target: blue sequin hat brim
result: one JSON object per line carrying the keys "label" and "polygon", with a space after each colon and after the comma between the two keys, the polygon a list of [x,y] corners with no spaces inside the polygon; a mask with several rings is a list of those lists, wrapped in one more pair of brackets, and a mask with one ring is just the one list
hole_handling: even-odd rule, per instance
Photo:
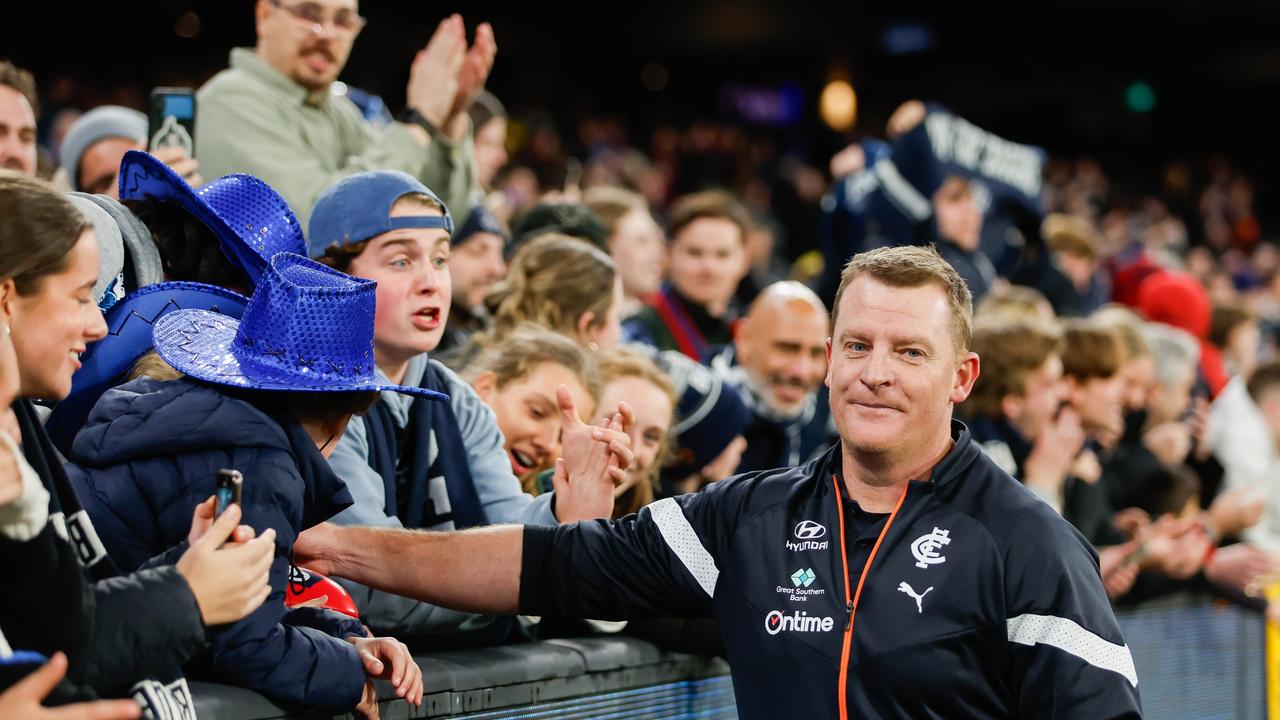
{"label": "blue sequin hat brim", "polygon": [[379,383],[375,380],[363,379],[355,382],[345,381],[340,377],[303,367],[291,370],[252,362],[255,358],[234,345],[240,322],[227,316],[203,310],[178,310],[165,315],[154,326],[155,350],[170,366],[190,377],[213,384],[256,390],[322,392],[390,391],[436,400],[447,401],[449,395],[422,388]]}

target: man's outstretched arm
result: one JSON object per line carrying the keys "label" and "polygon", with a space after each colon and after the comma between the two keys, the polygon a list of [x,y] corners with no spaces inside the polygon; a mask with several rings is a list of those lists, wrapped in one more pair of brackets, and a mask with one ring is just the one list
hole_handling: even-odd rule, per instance
{"label": "man's outstretched arm", "polygon": [[490,614],[516,614],[519,597],[524,527],[518,526],[496,526],[451,532],[436,532],[370,527],[343,527],[324,522],[301,534],[294,546],[294,563],[318,572],[347,578],[371,587],[457,610]]}

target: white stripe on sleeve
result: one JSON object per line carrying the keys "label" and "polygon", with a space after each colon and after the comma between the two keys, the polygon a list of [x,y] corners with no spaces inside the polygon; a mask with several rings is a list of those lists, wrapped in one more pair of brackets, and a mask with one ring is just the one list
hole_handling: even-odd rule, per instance
{"label": "white stripe on sleeve", "polygon": [[699,584],[710,597],[714,597],[715,588],[718,578],[719,572],[714,560],[704,547],[686,518],[679,503],[673,498],[666,498],[648,505],[651,516],[661,532],[663,539]]}
{"label": "white stripe on sleeve", "polygon": [[1137,687],[1138,682],[1131,654],[1127,646],[1114,644],[1093,633],[1070,619],[1054,616],[1024,614],[1007,620],[1008,641],[1031,646],[1042,644],[1057,648],[1081,659],[1093,666],[1121,674],[1133,687]]}

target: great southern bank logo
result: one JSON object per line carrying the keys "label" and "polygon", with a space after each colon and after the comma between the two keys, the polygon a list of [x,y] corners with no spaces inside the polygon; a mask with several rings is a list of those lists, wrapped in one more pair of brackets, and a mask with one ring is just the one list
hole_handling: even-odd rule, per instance
{"label": "great southern bank logo", "polygon": [[794,541],[790,540],[786,541],[786,548],[793,551],[814,550],[824,550],[829,548],[829,541],[821,540],[827,533],[825,526],[809,520],[804,520],[797,524],[793,530]]}
{"label": "great southern bank logo", "polygon": [[765,618],[765,627],[767,634],[776,635],[783,631],[792,632],[830,632],[834,626],[834,620],[830,617],[809,616],[805,611],[792,611],[789,615],[781,611],[775,610],[768,613]]}

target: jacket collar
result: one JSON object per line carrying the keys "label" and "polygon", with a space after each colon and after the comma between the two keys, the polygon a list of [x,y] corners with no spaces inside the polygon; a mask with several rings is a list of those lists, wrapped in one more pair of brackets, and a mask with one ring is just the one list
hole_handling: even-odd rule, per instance
{"label": "jacket collar", "polygon": [[[960,420],[952,419],[951,424],[952,447],[933,468],[927,480],[912,480],[917,484],[932,484],[936,493],[950,488],[954,481],[960,479],[965,471],[978,456],[981,451],[973,441],[967,427]],[[813,471],[818,470],[817,478],[823,486],[832,475],[837,476],[843,494],[844,480],[842,470],[842,443],[836,443],[832,448],[806,465],[806,476],[813,477]]]}
{"label": "jacket collar", "polygon": [[299,105],[305,104],[315,106],[321,106],[326,103],[329,97],[329,88],[312,91],[298,84],[265,61],[252,48],[233,48],[230,55],[230,68],[243,72],[282,94],[292,102]]}

